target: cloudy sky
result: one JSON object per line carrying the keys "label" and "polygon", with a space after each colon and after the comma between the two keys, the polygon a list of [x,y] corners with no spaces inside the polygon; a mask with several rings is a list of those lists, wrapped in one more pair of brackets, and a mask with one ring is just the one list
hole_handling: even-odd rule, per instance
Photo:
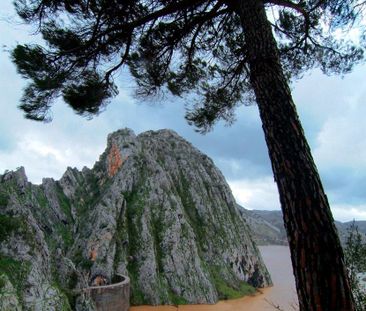
{"label": "cloudy sky", "polygon": [[[26,120],[17,106],[25,83],[17,73],[7,51],[17,43],[32,42],[37,39],[30,35],[32,30],[17,23],[10,0],[1,0],[0,7],[0,107],[0,175],[7,169],[13,170],[20,166],[24,166],[30,182],[40,183],[43,177],[52,177],[58,180],[68,166],[80,168],[84,166],[91,167],[105,148],[107,134],[120,128],[129,127],[137,133],[152,129],[171,128],[213,159],[226,178],[238,202],[249,209],[280,209],[279,202],[258,113],[257,106],[242,107],[237,110],[237,120],[230,128],[220,123],[212,132],[205,135],[198,134],[184,121],[184,107],[182,101],[172,97],[165,98],[163,103],[157,104],[138,102],[132,97],[133,85],[128,77],[122,73],[118,79],[120,93],[100,116],[87,120],[76,115],[60,101],[53,106],[53,122],[47,124]],[[293,84],[293,95],[310,145],[327,193],[335,219],[345,221],[355,219],[366,220],[366,66],[357,66],[352,74],[343,77],[327,77],[316,71],[310,73],[301,80]]]}

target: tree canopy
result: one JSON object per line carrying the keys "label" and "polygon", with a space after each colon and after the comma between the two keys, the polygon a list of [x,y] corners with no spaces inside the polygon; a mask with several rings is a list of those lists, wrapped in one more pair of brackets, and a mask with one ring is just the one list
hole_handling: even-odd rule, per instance
{"label": "tree canopy", "polygon": [[350,279],[351,286],[352,290],[355,300],[355,311],[366,311],[366,288],[362,287],[360,275],[366,272],[366,246],[365,235],[361,234],[358,229],[358,228],[354,221],[348,229],[348,234],[346,238],[345,245],[345,259]]}
{"label": "tree canopy", "polygon": [[[123,0],[15,0],[17,13],[25,22],[35,24],[47,46],[32,44],[19,45],[12,51],[12,57],[21,75],[31,81],[24,91],[20,106],[27,118],[42,121],[50,121],[50,109],[55,98],[61,96],[79,115],[90,116],[98,113],[118,91],[118,83],[113,77],[124,64],[128,66],[137,83],[137,95],[144,96],[153,95],[160,91],[169,91],[175,95],[181,96],[189,92],[195,93],[195,103],[188,109],[186,118],[203,131],[209,130],[218,119],[233,121],[235,106],[255,102],[249,75],[245,31],[233,4],[235,0],[182,0],[178,1],[164,0],[145,0],[141,1]],[[303,72],[312,68],[319,68],[326,73],[347,73],[363,56],[363,49],[354,41],[344,39],[339,33],[359,22],[362,17],[363,3],[357,0],[302,0],[298,1],[282,0],[263,1],[277,41],[281,63],[287,78],[300,77]]]}

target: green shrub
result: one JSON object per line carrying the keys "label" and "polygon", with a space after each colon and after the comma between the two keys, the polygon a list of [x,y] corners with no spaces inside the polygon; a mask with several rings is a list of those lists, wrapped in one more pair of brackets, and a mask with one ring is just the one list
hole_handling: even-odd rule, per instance
{"label": "green shrub", "polygon": [[75,264],[80,266],[82,268],[86,270],[88,270],[92,267],[93,263],[94,262],[89,259],[85,258],[84,257],[82,253],[81,249],[80,249],[75,253],[74,258],[74,260]]}
{"label": "green shrub", "polygon": [[0,206],[6,206],[8,203],[9,199],[9,195],[3,192],[0,192]]}
{"label": "green shrub", "polygon": [[136,286],[135,287],[133,283],[132,282],[131,280],[131,287],[132,285],[131,292],[131,305],[134,306],[143,305],[147,303],[143,292]]}
{"label": "green shrub", "polygon": [[6,284],[5,277],[3,274],[0,274],[0,294],[3,287],[5,287]]}
{"label": "green shrub", "polygon": [[357,226],[353,223],[349,229],[344,250],[346,265],[348,270],[351,287],[353,294],[355,302],[355,311],[366,311],[366,293],[361,287],[360,281],[357,275],[362,272],[366,272],[366,244],[358,230]]}
{"label": "green shrub", "polygon": [[93,263],[94,262],[88,259],[83,258],[80,263],[80,267],[84,268],[82,269],[88,270],[92,267]]}
{"label": "green shrub", "polygon": [[71,229],[70,227],[63,224],[59,224],[55,226],[58,233],[61,237],[63,241],[64,245],[65,248],[68,249],[73,245],[74,240]]}
{"label": "green shrub", "polygon": [[186,299],[171,292],[170,292],[169,296],[170,296],[171,301],[173,305],[183,305],[188,304],[188,301]]}
{"label": "green shrub", "polygon": [[10,236],[12,232],[20,232],[24,230],[25,228],[24,222],[18,217],[13,217],[5,215],[0,215],[0,241],[4,241],[6,238]]}
{"label": "green shrub", "polygon": [[213,280],[214,283],[220,299],[224,300],[229,299],[235,299],[240,298],[247,295],[253,295],[256,291],[256,289],[250,285],[243,281],[238,281],[238,285],[234,287],[228,284],[220,274],[219,271],[220,267],[215,267],[211,269],[211,273]]}
{"label": "green shrub", "polygon": [[22,292],[24,288],[26,279],[30,266],[29,262],[21,262],[13,259],[9,257],[0,255],[0,274],[6,274],[16,291],[19,298],[22,297]]}

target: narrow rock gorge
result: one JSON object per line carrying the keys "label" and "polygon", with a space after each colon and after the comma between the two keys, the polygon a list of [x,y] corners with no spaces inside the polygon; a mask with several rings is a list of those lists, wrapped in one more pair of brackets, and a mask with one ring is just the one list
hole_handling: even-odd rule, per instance
{"label": "narrow rock gorge", "polygon": [[161,304],[214,303],[221,299],[236,297],[254,291],[253,287],[264,287],[271,284],[271,280],[251,235],[245,216],[241,213],[223,176],[211,160],[171,130],[149,131],[136,136],[130,129],[123,129],[109,135],[106,149],[92,169],[84,167],[81,171],[69,167],[59,181],[46,177],[39,186],[27,181],[24,167],[0,175],[0,310],[94,310],[93,303],[81,290],[86,287],[111,283],[117,274],[127,275],[131,280],[131,304]]}

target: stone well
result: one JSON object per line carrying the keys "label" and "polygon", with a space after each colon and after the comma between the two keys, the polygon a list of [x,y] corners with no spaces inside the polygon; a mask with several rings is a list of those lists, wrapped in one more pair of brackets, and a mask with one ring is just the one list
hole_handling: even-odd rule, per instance
{"label": "stone well", "polygon": [[98,311],[125,311],[129,310],[130,304],[130,280],[127,276],[117,275],[114,279],[112,284],[99,286],[95,286],[89,287],[84,289],[84,292],[89,293],[95,304]]}

